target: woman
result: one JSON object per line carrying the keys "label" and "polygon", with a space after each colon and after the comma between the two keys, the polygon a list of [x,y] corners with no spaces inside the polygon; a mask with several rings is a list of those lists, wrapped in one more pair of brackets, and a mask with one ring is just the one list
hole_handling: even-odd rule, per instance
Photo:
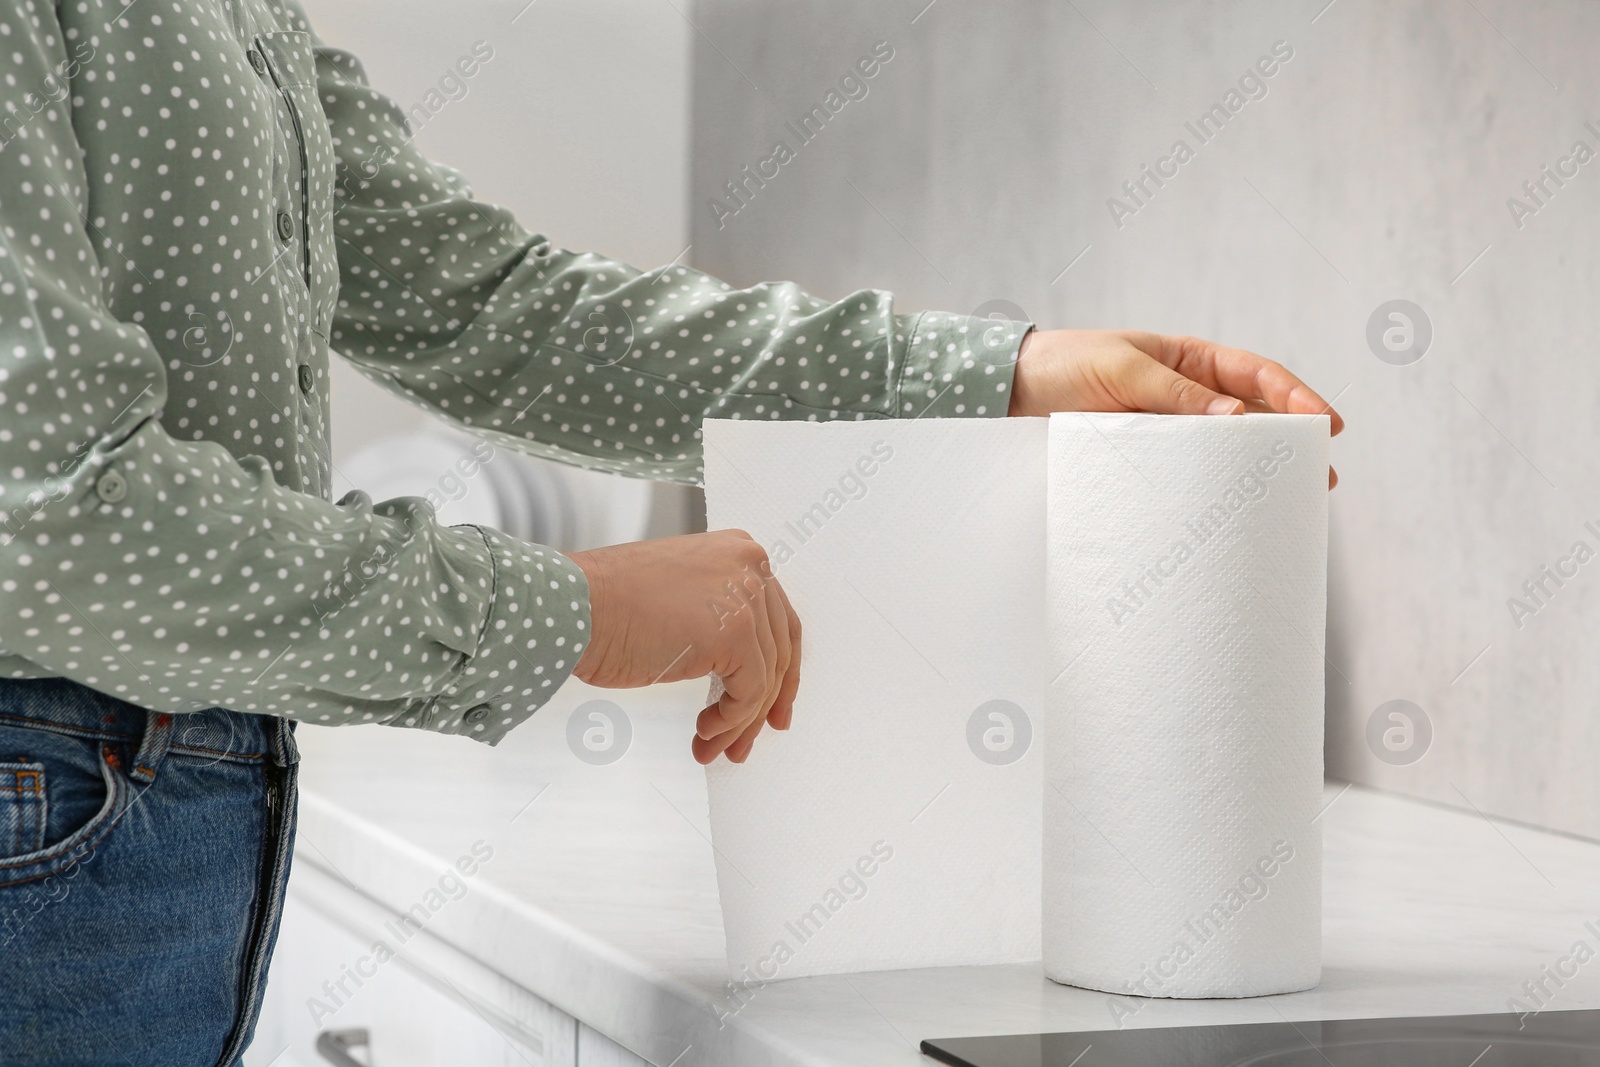
{"label": "woman", "polygon": [[7,110],[0,134],[0,756],[0,1062],[13,1063],[234,1064],[251,1037],[281,903],[295,808],[293,722],[380,723],[462,734],[494,745],[572,676],[614,688],[718,673],[728,692],[698,716],[694,757],[744,760],[763,725],[787,728],[799,679],[800,626],[777,581],[765,581],[749,612],[721,623],[700,606],[765,558],[742,532],[722,531],[564,555],[482,527],[442,527],[421,499],[329,501],[327,358],[330,347],[412,401],[511,448],[635,476],[694,481],[701,471],[697,429],[707,416],[792,419],[1042,415],[1054,410],[1325,412],[1325,402],[1278,364],[1200,340],[1124,332],[1052,331],[945,314],[896,315],[889,294],[867,291],[830,304],[783,283],[738,290],[682,267],[648,273],[549,245],[415,151],[400,109],[369,87],[355,57],[320,45],[293,0],[143,0],[63,4],[13,0],[0,14]]}

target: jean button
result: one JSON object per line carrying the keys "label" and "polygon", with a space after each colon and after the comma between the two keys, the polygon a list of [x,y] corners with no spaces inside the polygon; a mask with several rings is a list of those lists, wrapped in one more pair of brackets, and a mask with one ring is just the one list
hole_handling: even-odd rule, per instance
{"label": "jean button", "polygon": [[468,710],[464,716],[464,721],[469,724],[477,724],[482,722],[489,716],[491,709],[488,704],[480,704]]}
{"label": "jean button", "polygon": [[125,499],[127,488],[125,478],[114,470],[108,470],[96,481],[95,488],[97,494],[104,503],[113,504]]}
{"label": "jean button", "polygon": [[276,221],[277,233],[282,241],[287,242],[291,240],[294,234],[294,226],[292,217],[287,210],[280,210],[277,214]]}

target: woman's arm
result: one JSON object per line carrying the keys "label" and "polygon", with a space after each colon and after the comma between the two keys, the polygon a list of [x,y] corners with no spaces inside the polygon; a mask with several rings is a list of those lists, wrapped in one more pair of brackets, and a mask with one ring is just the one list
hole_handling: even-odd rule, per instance
{"label": "woman's arm", "polygon": [[832,303],[809,295],[787,282],[737,289],[699,272],[675,265],[648,272],[593,254],[568,251],[523,228],[506,209],[473,200],[460,176],[419,153],[398,106],[369,85],[358,60],[345,51],[317,48],[318,91],[334,138],[338,169],[335,227],[341,286],[331,345],[382,384],[459,424],[523,451],[635,476],[695,483],[701,475],[700,424],[708,417],[793,420],[1005,415],[1018,344],[1030,325],[939,313],[899,314],[885,291],[860,291]]}

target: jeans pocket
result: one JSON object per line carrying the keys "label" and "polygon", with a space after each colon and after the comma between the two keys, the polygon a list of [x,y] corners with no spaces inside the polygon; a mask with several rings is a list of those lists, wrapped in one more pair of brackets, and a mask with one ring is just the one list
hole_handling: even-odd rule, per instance
{"label": "jeans pocket", "polygon": [[0,888],[46,877],[86,860],[125,811],[132,790],[115,765],[116,758],[105,744],[52,731],[0,724]]}

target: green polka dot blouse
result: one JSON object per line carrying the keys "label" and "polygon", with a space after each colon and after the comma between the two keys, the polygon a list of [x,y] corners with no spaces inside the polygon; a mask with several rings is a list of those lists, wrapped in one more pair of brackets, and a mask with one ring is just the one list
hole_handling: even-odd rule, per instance
{"label": "green polka dot blouse", "polygon": [[458,174],[419,155],[399,107],[369,86],[355,56],[320,44],[298,6],[261,0],[15,0],[0,11],[0,678],[62,676],[148,708],[178,713],[216,706],[327,724],[374,722],[461,734],[493,744],[543,704],[569,675],[585,643],[589,607],[583,574],[564,555],[481,526],[441,526],[424,499],[331,498],[327,353],[334,350],[383,386],[507,448],[628,475],[694,483],[701,474],[699,427],[704,418],[820,419],[1003,415],[1016,349],[1028,325],[940,314],[896,315],[889,294],[867,290],[830,304],[783,283],[738,289],[676,265],[646,273],[596,255],[562,250],[470,192]]}

